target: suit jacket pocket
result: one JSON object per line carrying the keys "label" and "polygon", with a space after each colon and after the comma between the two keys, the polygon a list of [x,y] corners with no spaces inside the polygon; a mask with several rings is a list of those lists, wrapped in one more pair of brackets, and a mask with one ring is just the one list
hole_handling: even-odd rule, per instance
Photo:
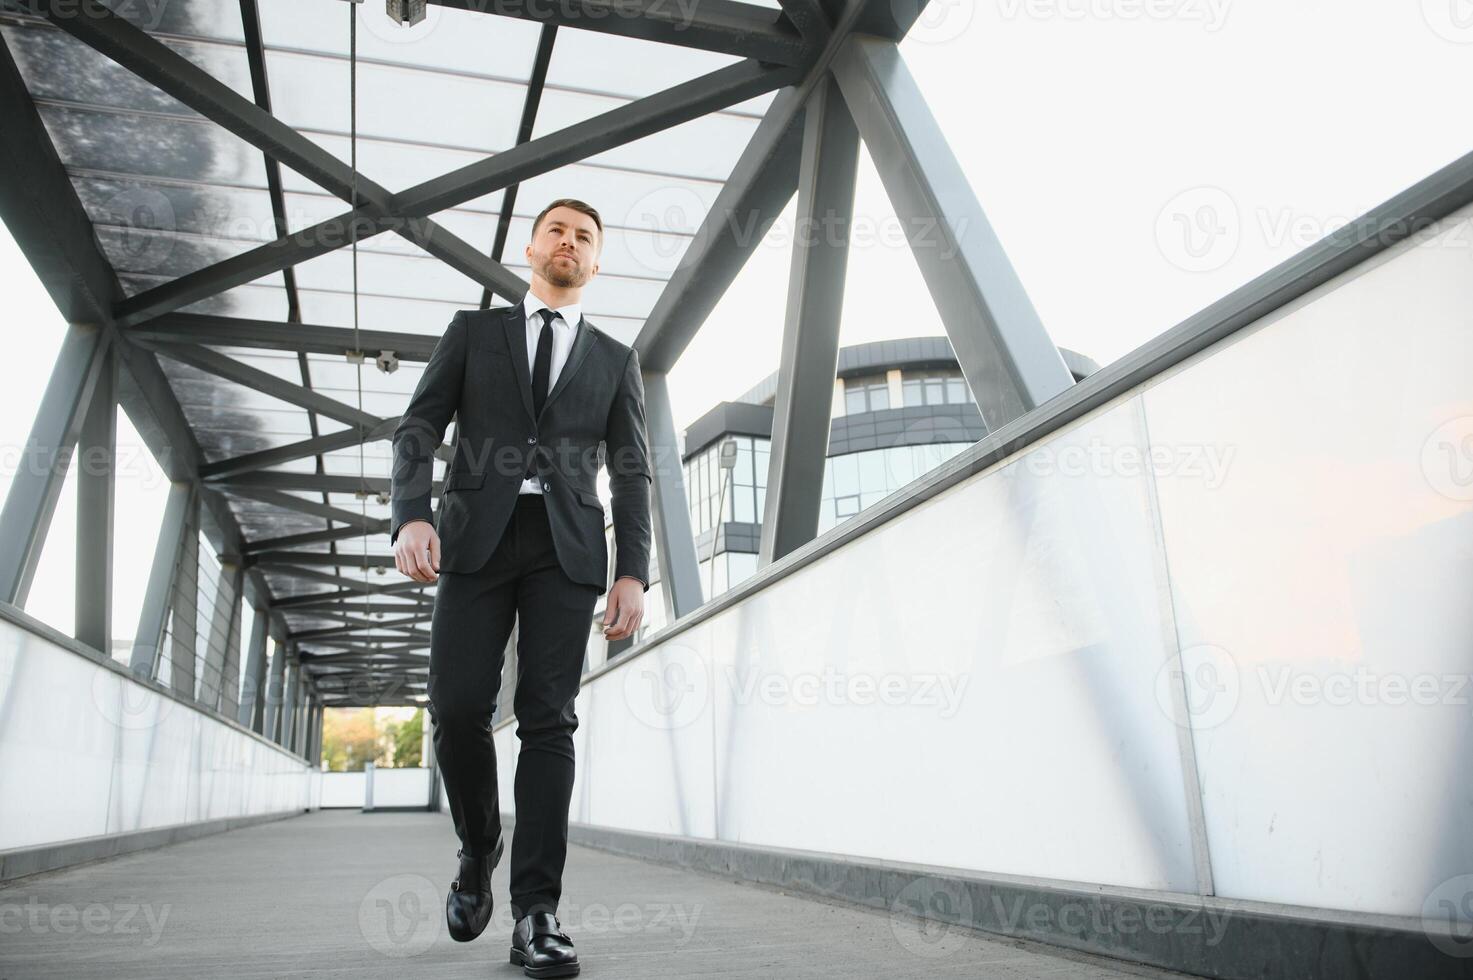
{"label": "suit jacket pocket", "polygon": [[485,478],[485,472],[466,471],[451,473],[444,484],[444,491],[478,488],[483,485]]}
{"label": "suit jacket pocket", "polygon": [[603,511],[603,505],[597,494],[593,492],[580,489],[576,489],[575,492],[579,500],[585,504]]}

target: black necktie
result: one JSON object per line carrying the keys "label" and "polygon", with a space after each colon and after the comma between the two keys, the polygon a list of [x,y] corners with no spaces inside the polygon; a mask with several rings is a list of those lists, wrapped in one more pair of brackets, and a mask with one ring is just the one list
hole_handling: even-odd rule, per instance
{"label": "black necktie", "polygon": [[539,417],[548,395],[551,359],[552,342],[553,338],[551,324],[553,318],[559,314],[547,307],[537,311],[543,318],[543,324],[540,331],[536,348],[532,378],[534,410]]}
{"label": "black necktie", "polygon": [[[552,338],[551,321],[558,314],[550,309],[544,308],[538,311],[543,319],[536,348],[532,378],[533,398],[535,415],[540,416],[548,394],[550,373]],[[526,478],[536,478],[536,456],[534,452],[530,458]]]}

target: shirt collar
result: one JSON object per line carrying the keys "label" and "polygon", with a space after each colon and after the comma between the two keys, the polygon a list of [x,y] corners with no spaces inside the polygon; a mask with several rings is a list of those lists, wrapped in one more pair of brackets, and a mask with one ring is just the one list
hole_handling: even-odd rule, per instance
{"label": "shirt collar", "polygon": [[[581,318],[581,303],[572,303],[556,308],[563,322],[570,328],[576,328]],[[524,295],[523,312],[525,317],[530,318],[536,314],[538,310],[545,308],[551,308],[542,300],[529,291]]]}

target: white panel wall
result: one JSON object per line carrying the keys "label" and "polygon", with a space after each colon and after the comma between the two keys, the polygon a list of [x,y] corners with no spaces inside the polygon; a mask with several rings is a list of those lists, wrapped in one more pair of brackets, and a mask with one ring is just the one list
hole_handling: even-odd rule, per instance
{"label": "white panel wall", "polygon": [[305,761],[202,712],[135,682],[131,678],[7,619],[0,619],[0,850],[183,823],[308,808],[315,804],[317,774]]}
{"label": "white panel wall", "polygon": [[[1473,739],[1473,601],[1473,237],[1467,209],[1058,432],[587,683],[579,697],[578,776],[571,819],[595,825],[1051,878],[1413,916],[1440,881],[1473,870],[1473,771],[1465,764]],[[498,729],[503,809],[512,810],[514,735]],[[1342,704],[1341,687],[1369,672],[1373,693]]]}

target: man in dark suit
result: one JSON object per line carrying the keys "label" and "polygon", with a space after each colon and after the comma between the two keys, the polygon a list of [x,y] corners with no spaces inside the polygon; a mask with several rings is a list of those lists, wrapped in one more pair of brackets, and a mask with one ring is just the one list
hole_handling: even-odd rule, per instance
{"label": "man in dark suit", "polygon": [[[597,597],[608,590],[604,638],[622,640],[638,630],[649,580],[651,473],[637,352],[594,327],[580,312],[581,288],[596,275],[604,230],[597,210],[576,199],[558,199],[537,216],[525,254],[534,276],[523,302],[502,309],[458,311],[437,344],[393,437],[392,540],[398,570],[420,582],[437,582],[432,621],[428,696],[435,748],[460,847],[460,871],[446,899],[451,937],[464,942],[478,937],[491,916],[490,876],[503,851],[495,751],[490,726],[510,630],[517,621],[519,675],[513,700],[520,746],[514,785],[516,817],[509,874],[514,930],[510,957],[531,977],[571,976],[579,971],[576,953],[556,916],[567,845],[567,822],[574,776],[574,708]],[[432,460],[453,414],[457,417],[454,454],[446,473],[438,513],[431,512]],[[604,510],[594,486],[601,455],[608,470],[615,540],[614,582],[609,586]]]}

